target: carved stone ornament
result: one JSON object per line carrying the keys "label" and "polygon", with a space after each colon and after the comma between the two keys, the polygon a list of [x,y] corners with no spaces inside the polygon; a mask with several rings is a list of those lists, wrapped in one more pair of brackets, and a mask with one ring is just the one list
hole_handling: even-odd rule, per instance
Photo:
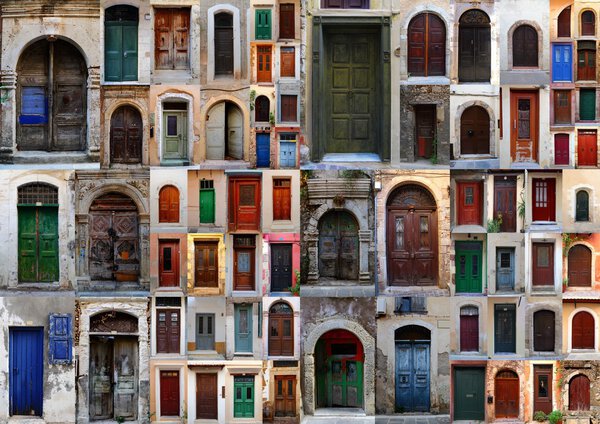
{"label": "carved stone ornament", "polygon": [[148,182],[147,180],[128,180],[127,183],[128,184],[133,187],[137,189],[143,196],[143,197],[148,198],[149,193]]}
{"label": "carved stone ornament", "polygon": [[138,319],[135,317],[125,313],[116,311],[108,311],[95,315],[90,318],[90,332],[103,333],[110,333],[114,332],[121,333],[137,333],[138,329]]}
{"label": "carved stone ornament", "polygon": [[471,9],[466,12],[460,17],[460,24],[489,24],[490,22],[488,15],[484,12],[478,9]]}
{"label": "carved stone ornament", "polygon": [[407,184],[399,187],[393,192],[388,201],[388,206],[406,209],[421,208],[436,208],[436,201],[428,190],[416,184]]}

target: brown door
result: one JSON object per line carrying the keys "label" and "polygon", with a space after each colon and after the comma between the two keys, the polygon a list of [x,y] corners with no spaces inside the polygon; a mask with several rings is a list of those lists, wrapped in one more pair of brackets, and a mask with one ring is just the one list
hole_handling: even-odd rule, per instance
{"label": "brown door", "polygon": [[533,258],[532,275],[532,284],[535,286],[550,286],[554,285],[554,266],[553,262],[554,254],[554,243],[532,243],[532,254]]}
{"label": "brown door", "polygon": [[291,180],[279,178],[273,180],[273,220],[291,220]]}
{"label": "brown door", "polygon": [[408,32],[408,71],[411,76],[443,76],[445,73],[445,57],[446,51],[445,47],[446,35],[445,26],[442,20],[438,16],[428,13],[421,13],[412,19],[409,25]]}
{"label": "brown door", "polygon": [[157,353],[180,353],[180,314],[178,309],[157,309],[156,314],[157,320],[156,327]]}
{"label": "brown door", "polygon": [[423,158],[430,158],[432,154],[433,144],[433,139],[435,138],[436,120],[436,109],[435,105],[419,105],[415,107],[416,135],[417,145],[416,156]]}
{"label": "brown door", "polygon": [[581,81],[596,81],[596,51],[593,49],[578,49],[577,75],[577,79]]}
{"label": "brown door", "polygon": [[218,420],[218,407],[217,378],[217,374],[213,373],[210,374],[198,373],[196,375],[196,400],[197,410],[196,419],[209,419]]}
{"label": "brown door", "polygon": [[195,254],[195,287],[218,287],[218,242],[203,241],[203,242],[194,242]]}
{"label": "brown door", "polygon": [[590,381],[588,377],[582,374],[580,374],[572,378],[569,383],[569,411],[590,411]]}
{"label": "brown door", "polygon": [[552,366],[540,365],[534,365],[534,411],[541,411],[548,414],[553,410],[552,399],[552,391],[553,387],[552,382]]}
{"label": "brown door", "polygon": [[189,44],[189,34],[190,12],[190,8],[156,8],[154,12],[155,26],[155,69],[189,69],[189,64],[188,50]]}
{"label": "brown door", "polygon": [[519,396],[520,392],[519,387],[519,379],[517,374],[511,371],[505,370],[498,373],[495,380],[495,415],[496,419],[501,418],[517,418],[519,414]]}
{"label": "brown door", "polygon": [[159,240],[159,285],[162,287],[179,287],[179,241],[171,241]]}
{"label": "brown door", "polygon": [[500,232],[515,232],[517,224],[516,201],[516,177],[495,177],[494,182],[494,219],[501,217],[502,221],[500,228]]}
{"label": "brown door", "polygon": [[257,82],[271,82],[271,46],[257,46]]}
{"label": "brown door", "polygon": [[577,148],[578,160],[577,159],[578,166],[597,166],[597,159],[598,155],[597,148],[597,132],[594,130],[578,130]]}
{"label": "brown door", "polygon": [[555,179],[551,178],[533,178],[532,183],[532,201],[533,205],[532,210],[532,217],[533,221],[548,221],[552,222],[555,221]]}
{"label": "brown door", "polygon": [[275,417],[296,417],[296,376],[283,376],[279,375],[275,377]]}
{"label": "brown door", "polygon": [[592,254],[589,248],[580,244],[570,248],[568,254],[568,287],[591,287],[592,283]]}
{"label": "brown door", "polygon": [[554,124],[571,124],[571,91],[567,90],[554,90]]}
{"label": "brown door", "polygon": [[279,39],[295,39],[295,19],[294,4],[289,4],[285,3],[280,5],[279,35]]}
{"label": "brown door", "polygon": [[595,326],[594,317],[589,312],[581,311],[574,316],[572,320],[572,349],[595,349]]}
{"label": "brown door", "polygon": [[234,290],[255,290],[255,235],[245,236],[238,235],[234,237]]}
{"label": "brown door", "polygon": [[534,337],[533,344],[534,342],[533,350],[537,352],[553,352],[555,349],[555,316],[553,311],[545,310],[541,310],[534,313]]}
{"label": "brown door", "polygon": [[215,75],[232,75],[233,73],[234,62],[233,47],[233,15],[229,13],[223,12],[215,15],[214,53],[215,59]]}
{"label": "brown door", "polygon": [[270,308],[269,315],[269,356],[294,356],[293,311],[287,303],[281,302],[277,302]]}
{"label": "brown door", "polygon": [[458,225],[482,225],[482,192],[483,186],[481,182],[457,182],[458,196],[457,202],[458,204]]}
{"label": "brown door", "polygon": [[295,47],[283,47],[283,45],[280,49],[280,77],[295,77]]}
{"label": "brown door", "polygon": [[538,91],[515,91],[511,90],[511,156],[512,160],[517,162],[524,161],[537,161],[538,137]]}
{"label": "brown door", "polygon": [[464,110],[461,116],[461,128],[460,151],[461,155],[472,154],[489,154],[490,128],[490,119],[486,110],[479,106],[472,106]]}
{"label": "brown door", "polygon": [[167,185],[162,188],[159,193],[159,222],[171,223],[175,223],[179,222],[179,209],[180,205],[179,194],[179,190],[175,187],[171,185]]}
{"label": "brown door", "polygon": [[111,163],[141,163],[142,139],[142,120],[139,112],[134,108],[130,106],[121,106],[113,114],[111,118],[110,137],[110,149]]}
{"label": "brown door", "polygon": [[160,416],[179,416],[180,414],[179,406],[180,402],[179,383],[179,371],[160,371]]}
{"label": "brown door", "polygon": [[321,217],[319,224],[318,259],[319,277],[323,279],[350,280],[357,280],[359,271],[359,249],[358,224],[353,216],[345,211],[331,211]]}
{"label": "brown door", "polygon": [[231,177],[229,184],[229,231],[246,230],[259,230],[260,222],[260,199],[261,187],[259,178],[239,178]]}

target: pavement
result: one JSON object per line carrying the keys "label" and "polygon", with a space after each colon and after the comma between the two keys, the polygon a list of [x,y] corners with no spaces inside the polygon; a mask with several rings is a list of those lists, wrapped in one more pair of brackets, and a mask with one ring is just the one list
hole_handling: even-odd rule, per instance
{"label": "pavement", "polygon": [[450,424],[450,419],[449,415],[397,415],[395,416],[360,417],[340,416],[316,416],[306,417],[302,420],[302,424]]}

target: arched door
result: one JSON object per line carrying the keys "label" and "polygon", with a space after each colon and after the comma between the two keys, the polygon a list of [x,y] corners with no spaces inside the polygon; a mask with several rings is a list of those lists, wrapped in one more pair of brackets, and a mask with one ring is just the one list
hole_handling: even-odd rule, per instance
{"label": "arched door", "polygon": [[589,195],[587,191],[583,190],[579,190],[576,194],[576,203],[575,220],[578,222],[585,222],[589,221]]}
{"label": "arched door", "polygon": [[269,356],[294,356],[294,330],[293,326],[294,318],[292,309],[286,302],[277,302],[269,309]]}
{"label": "arched door", "polygon": [[488,113],[483,107],[477,106],[473,106],[466,108],[461,116],[461,155],[472,154],[489,154],[490,150],[489,146],[490,142],[490,119]]}
{"label": "arched door", "polygon": [[541,310],[535,312],[533,316],[534,322],[534,330],[533,328],[534,335],[533,344],[534,342],[533,350],[537,352],[553,352],[555,348],[555,316],[554,312],[547,310]]}
{"label": "arched door", "polygon": [[582,374],[579,374],[572,378],[569,383],[569,405],[568,409],[571,411],[590,411],[590,381],[588,377]]}
{"label": "arched door", "polygon": [[592,275],[591,271],[592,267],[592,252],[587,246],[579,244],[569,248],[568,259],[568,283],[569,287],[591,287],[592,281]]}
{"label": "arched door", "polygon": [[415,325],[409,325],[395,330],[395,372],[396,410],[404,412],[429,412],[430,404],[430,343],[431,335],[428,329]]}
{"label": "arched door", "polygon": [[346,211],[331,211],[323,216],[319,223],[319,274],[321,278],[341,280],[358,280],[359,245],[358,232],[358,224],[352,215]]}
{"label": "arched door", "polygon": [[111,118],[110,137],[110,155],[111,163],[124,163],[135,164],[141,162],[142,142],[142,119],[138,110],[131,106],[120,106],[113,114]]}
{"label": "arched door", "polygon": [[482,10],[472,9],[467,11],[460,17],[459,28],[459,78],[460,82],[486,82],[490,80],[490,22],[489,18]]}
{"label": "arched door", "polygon": [[234,104],[230,102],[221,102],[214,105],[208,112],[206,126],[207,130],[206,158],[210,160],[215,160],[234,159],[239,160],[243,159],[243,116],[241,110]]}
{"label": "arched door", "polygon": [[538,34],[535,28],[529,25],[521,25],[515,29],[512,40],[513,46],[513,67],[538,67]]}
{"label": "arched door", "polygon": [[410,184],[399,187],[391,194],[387,203],[387,260],[388,284],[401,286],[422,285],[434,285],[437,281],[437,256],[438,252],[437,239],[437,216],[435,198],[424,188],[415,184]]}
{"label": "arched door", "polygon": [[500,371],[496,376],[495,381],[495,415],[496,419],[501,418],[517,418],[519,414],[519,396],[520,392],[519,385],[519,376],[514,372],[509,370]]}
{"label": "arched door", "polygon": [[411,76],[441,76],[445,75],[446,35],[446,29],[444,23],[437,15],[430,13],[421,13],[413,18],[410,23],[408,29],[408,71]]}
{"label": "arched door", "polygon": [[180,197],[179,190],[175,187],[171,185],[162,187],[159,193],[159,222],[163,223],[175,223],[179,222]]}
{"label": "arched door", "polygon": [[582,311],[573,316],[571,329],[572,335],[572,341],[571,345],[572,349],[595,349],[595,326],[594,317],[588,312]]}

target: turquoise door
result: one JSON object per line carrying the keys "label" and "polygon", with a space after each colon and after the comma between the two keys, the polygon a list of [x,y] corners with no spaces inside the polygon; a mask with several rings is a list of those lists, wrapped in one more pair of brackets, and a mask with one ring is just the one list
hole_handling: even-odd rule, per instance
{"label": "turquoise door", "polygon": [[105,81],[137,81],[138,51],[138,10],[134,7],[122,5],[124,6],[115,6],[107,9],[105,19]]}
{"label": "turquoise door", "polygon": [[234,379],[234,418],[254,418],[254,376],[236,376]]}
{"label": "turquoise door", "polygon": [[235,352],[246,353],[251,353],[253,349],[252,348],[252,305],[235,305]]}

